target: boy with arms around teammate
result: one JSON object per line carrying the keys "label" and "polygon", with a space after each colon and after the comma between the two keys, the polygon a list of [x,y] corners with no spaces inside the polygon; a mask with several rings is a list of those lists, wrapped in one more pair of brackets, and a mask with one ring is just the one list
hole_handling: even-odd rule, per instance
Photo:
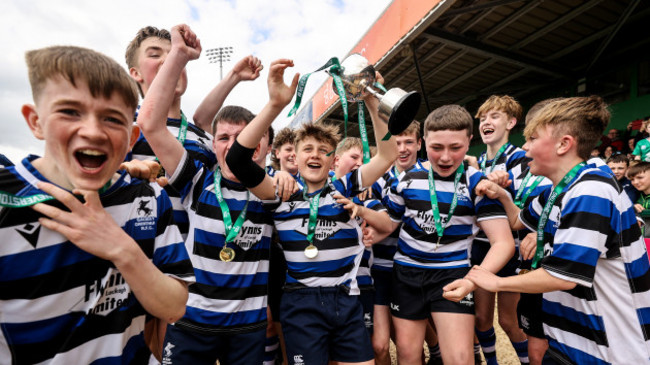
{"label": "boy with arms around teammate", "polygon": [[548,354],[561,363],[647,363],[650,353],[645,328],[650,321],[648,305],[650,296],[650,279],[649,264],[632,204],[611,175],[585,162],[609,121],[610,115],[606,105],[599,96],[558,99],[548,103],[532,119],[524,131],[527,141],[524,148],[532,160],[529,164],[531,173],[548,177],[553,183],[553,188],[546,191],[519,212],[502,190],[489,183],[484,184],[479,190],[503,202],[513,228],[519,229],[525,226],[537,233],[537,247],[533,266],[539,268],[523,275],[499,278],[475,266],[467,277],[484,289],[495,292],[503,290],[518,292],[543,293],[542,314],[544,332],[549,342]]}
{"label": "boy with arms around teammate", "polygon": [[429,162],[400,174],[398,183],[392,186],[389,195],[388,208],[395,230],[403,221],[394,262],[391,310],[396,333],[399,364],[420,364],[427,317],[433,317],[444,364],[472,363],[474,359],[473,347],[474,309],[472,295],[468,296],[475,287],[470,281],[463,278],[470,269],[469,254],[470,245],[480,226],[493,244],[482,264],[490,273],[499,271],[514,253],[514,243],[503,209],[498,202],[476,196],[474,190],[485,175],[463,162],[471,140],[472,118],[464,108],[456,105],[447,105],[434,110],[426,119],[424,127],[424,139]]}
{"label": "boy with arms around teammate", "polygon": [[240,133],[228,156],[228,161],[237,168],[234,172],[259,198],[275,200],[269,204],[288,266],[287,281],[281,303],[281,321],[287,345],[287,352],[289,363],[326,364],[328,360],[347,363],[372,364],[373,353],[370,340],[363,322],[361,306],[357,298],[359,292],[356,275],[363,252],[361,228],[342,206],[337,204],[333,194],[338,193],[347,198],[355,196],[378,178],[389,168],[396,156],[395,140],[381,141],[387,132],[387,125],[378,119],[378,101],[371,97],[366,100],[373,122],[378,148],[378,154],[360,168],[333,181],[327,178],[333,159],[333,153],[338,141],[338,132],[335,127],[319,124],[305,124],[296,133],[296,156],[299,172],[304,182],[302,191],[293,195],[288,202],[278,202],[271,182],[260,169],[245,164],[261,136],[260,129],[267,127],[290,100],[298,81],[296,74],[290,87],[283,84],[283,71],[294,64],[289,60],[279,60],[272,63],[269,79],[270,100],[255,120]]}
{"label": "boy with arms around teammate", "polygon": [[22,113],[36,138],[45,140],[44,157],[30,156],[16,166],[0,170],[0,190],[13,196],[12,203],[0,208],[0,233],[4,245],[0,258],[0,322],[0,358],[9,359],[18,364],[50,362],[63,363],[89,363],[107,361],[122,363],[146,362],[149,354],[142,337],[147,313],[167,321],[175,321],[183,315],[187,293],[186,280],[193,280],[193,271],[179,232],[172,220],[170,200],[158,186],[115,172],[139,133],[132,123],[138,99],[135,84],[116,62],[94,51],[76,47],[52,47],[28,52],[26,57],[35,105],[23,105]]}
{"label": "boy with arms around teammate", "polygon": [[[491,95],[479,108],[475,117],[479,119],[479,133],[487,148],[478,158],[478,164],[482,172],[486,175],[495,171],[504,171],[519,179],[526,166],[527,159],[524,151],[508,142],[510,132],[522,116],[522,109],[519,103],[513,98],[507,95]],[[481,346],[488,365],[493,365],[497,364],[496,347],[496,336],[493,325],[494,319],[495,295],[482,289],[478,288],[474,293],[476,316],[476,334]],[[527,344],[526,336],[518,326],[516,309],[519,298],[519,293],[500,292],[498,298],[499,325],[504,329],[523,364],[528,363]],[[480,230],[472,245],[471,261],[473,265],[480,265],[490,247],[489,241]],[[518,239],[516,239],[515,253],[498,275],[503,276],[515,275],[518,264]]]}
{"label": "boy with arms around teammate", "polygon": [[266,320],[268,263],[271,228],[269,215],[264,212],[260,201],[248,193],[232,174],[225,160],[226,151],[230,148],[235,138],[254,115],[241,107],[224,107],[213,121],[213,146],[219,166],[213,171],[199,160],[192,157],[175,138],[163,127],[168,107],[174,98],[174,89],[188,61],[198,58],[201,48],[198,38],[186,25],[178,25],[171,30],[171,49],[145,97],[137,121],[169,177],[170,185],[180,193],[184,208],[188,211],[190,228],[186,242],[197,274],[197,286],[191,289],[185,316],[174,324],[168,326],[165,338],[163,363],[214,363],[217,359],[223,364],[261,364],[263,360]]}

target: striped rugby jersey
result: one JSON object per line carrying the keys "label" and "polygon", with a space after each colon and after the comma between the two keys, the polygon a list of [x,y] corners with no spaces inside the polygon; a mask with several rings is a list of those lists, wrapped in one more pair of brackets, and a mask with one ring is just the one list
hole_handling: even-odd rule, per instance
{"label": "striped rugby jersey", "polygon": [[[309,244],[307,240],[309,215],[309,201],[304,199],[302,190],[293,194],[287,203],[278,200],[264,202],[266,207],[272,212],[273,219],[287,263],[287,272],[285,290],[293,290],[308,287],[326,287],[343,286],[349,289],[349,295],[359,295],[359,288],[356,277],[364,250],[361,228],[355,219],[351,219],[349,213],[341,205],[337,204],[332,195],[337,192],[346,197],[353,197],[362,192],[360,168],[334,181],[329,179],[320,196],[317,225],[314,237],[314,244],[319,250],[318,254],[313,260],[306,257],[303,252]],[[315,191],[308,196],[313,197],[319,191]]]}
{"label": "striped rugby jersey", "polygon": [[[357,274],[357,280],[358,284],[361,289],[373,289],[373,279],[370,271],[374,261],[372,248],[366,247],[364,245],[364,251]],[[380,200],[372,198],[361,201],[356,196],[352,199],[355,204],[362,205],[367,208],[379,212],[386,212],[386,208],[381,204]],[[364,220],[357,216],[356,218],[359,225]]]}
{"label": "striped rugby jersey", "polygon": [[[188,151],[193,158],[199,160],[211,169],[217,164],[216,157],[212,150],[212,136],[204,131],[199,127],[188,121],[187,132],[183,147]],[[179,193],[167,185],[165,189],[173,204],[174,218],[184,238],[186,238],[189,227],[188,216],[182,206]],[[136,159],[139,160],[155,160],[156,158],[151,147],[141,132],[139,137],[131,151],[127,156],[126,160]],[[181,123],[181,119],[167,118],[167,128],[173,136],[178,136]]]}
{"label": "striped rugby jersey", "polygon": [[[580,170],[574,179],[557,197],[544,228],[545,256],[540,265],[551,275],[578,284],[573,290],[543,293],[543,314],[544,330],[550,344],[549,353],[563,363],[588,364],[628,364],[647,363],[650,359],[650,275],[648,258],[632,204],[619,187],[614,178],[594,165],[587,165]],[[540,214],[550,194],[550,189],[535,199],[529,207],[520,212],[520,220],[532,230],[536,230]]]}
{"label": "striped rugby jersey", "polygon": [[[249,200],[245,221],[237,237],[227,246],[235,250],[235,259],[229,263],[219,260],[219,254],[225,243],[225,229],[222,212],[214,191],[214,172],[209,170],[199,161],[191,159],[186,151],[174,175],[170,179],[170,183],[181,194],[183,207],[188,211],[190,226],[186,245],[196,271],[196,284],[189,288],[189,296],[185,316],[176,325],[187,329],[209,333],[242,332],[257,330],[266,326],[267,289],[271,236],[272,230],[270,214],[264,210],[261,201],[252,194],[248,194]],[[223,198],[229,207],[232,223],[236,221],[246,202],[248,190],[242,185],[222,178],[221,185]]]}
{"label": "striped rugby jersey", "polygon": [[[397,244],[401,225],[388,236],[379,242],[372,244],[373,258],[373,262],[371,270],[392,271],[394,257],[397,250]],[[373,197],[379,198],[384,206],[385,208],[388,204],[388,194],[392,185],[397,183],[398,179],[395,168],[391,168],[390,170],[374,183],[373,182],[372,189]],[[418,160],[414,166],[422,165]]]}
{"label": "striped rugby jersey", "polygon": [[[26,208],[0,208],[0,357],[0,363],[11,361],[16,364],[50,363],[67,364],[112,363],[132,363],[150,357],[143,339],[146,312],[134,296],[128,284],[111,262],[99,258],[79,249],[63,236],[40,225],[38,219],[41,215],[27,206]],[[189,282],[194,281],[194,273],[180,234],[172,219],[171,204],[165,192],[157,185],[132,178],[123,173],[100,198],[105,209],[162,272],[170,276]],[[43,192],[36,188],[37,181],[48,181],[30,164],[37,156],[30,156],[15,167],[0,169],[0,190],[18,196],[29,196]],[[54,199],[44,203],[66,210],[65,206]]]}
{"label": "striped rugby jersey", "polygon": [[[486,160],[486,168],[488,172],[482,171],[486,176],[489,172],[497,171],[506,171],[512,176],[524,178],[523,171],[528,169],[527,163],[532,159],[525,157],[525,150],[506,142],[506,148],[497,161],[491,160]],[[480,229],[475,239],[486,243],[490,242],[483,231]],[[486,152],[483,152],[478,159],[479,167],[487,157]],[[516,250],[515,255],[519,254],[518,253],[519,240],[516,240]],[[514,236],[517,237],[516,233]]]}
{"label": "striped rugby jersey", "polygon": [[[523,229],[518,231],[513,231],[514,235],[516,250],[515,254],[519,254],[520,267],[515,270],[518,272],[522,269],[530,270],[531,268],[532,260],[523,260],[519,252],[519,244],[531,231],[527,229]],[[542,177],[542,180],[533,189],[526,198],[523,207],[529,206],[537,196],[552,188],[552,181],[545,177]],[[519,176],[514,176],[512,172],[508,172],[512,181],[510,185],[507,189],[513,199],[516,195],[522,184],[525,177],[529,171],[529,167],[526,167],[520,174]],[[521,197],[528,193],[538,176],[536,175],[531,175],[522,191]]]}
{"label": "striped rugby jersey", "polygon": [[436,248],[438,237],[434,223],[428,183],[428,170],[421,165],[417,166],[400,175],[398,183],[391,187],[387,208],[393,222],[403,222],[398,241],[398,250],[395,256],[395,263],[403,265],[424,268],[457,268],[470,266],[469,253],[473,239],[478,231],[476,222],[498,218],[505,219],[506,215],[503,207],[498,201],[476,195],[474,190],[479,181],[485,177],[481,172],[463,162],[466,168],[458,184],[458,201],[456,209],[449,223],[446,220],[454,193],[454,182],[455,172],[444,178],[434,172],[438,204],[443,223],[446,227],[438,248]]}

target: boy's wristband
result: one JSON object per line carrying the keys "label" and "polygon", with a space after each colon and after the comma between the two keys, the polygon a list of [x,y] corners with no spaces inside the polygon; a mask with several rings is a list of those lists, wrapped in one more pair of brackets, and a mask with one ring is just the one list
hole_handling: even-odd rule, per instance
{"label": "boy's wristband", "polygon": [[255,148],[247,148],[239,144],[237,140],[235,140],[226,157],[226,162],[231,172],[235,175],[242,185],[248,188],[254,187],[260,184],[264,179],[266,175],[265,170],[252,160]]}

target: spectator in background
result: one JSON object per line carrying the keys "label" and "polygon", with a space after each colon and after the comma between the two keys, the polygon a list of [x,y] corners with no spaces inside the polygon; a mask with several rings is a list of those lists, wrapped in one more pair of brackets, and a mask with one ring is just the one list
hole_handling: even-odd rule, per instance
{"label": "spectator in background", "polygon": [[611,156],[616,154],[619,153],[619,150],[615,147],[611,145],[606,147],[605,148],[601,157],[603,160],[607,161]]}
{"label": "spectator in background", "polygon": [[637,190],[632,184],[630,180],[626,177],[629,166],[629,160],[627,156],[619,153],[613,155],[606,160],[608,165],[614,174],[615,177],[620,188],[624,190],[632,202],[636,202],[639,196],[639,192]]}
{"label": "spectator in background", "polygon": [[598,147],[594,147],[590,154],[590,158],[596,157],[600,157],[600,151]]}
{"label": "spectator in background", "polygon": [[624,141],[620,138],[618,129],[610,129],[608,132],[607,136],[603,139],[603,146],[608,147],[606,146],[611,146],[613,147],[618,151],[622,150],[624,146]]}
{"label": "spectator in background", "polygon": [[635,148],[634,148],[632,153],[634,160],[646,161],[650,160],[650,118],[644,122],[642,127],[642,131],[645,131],[645,138],[636,141]]}

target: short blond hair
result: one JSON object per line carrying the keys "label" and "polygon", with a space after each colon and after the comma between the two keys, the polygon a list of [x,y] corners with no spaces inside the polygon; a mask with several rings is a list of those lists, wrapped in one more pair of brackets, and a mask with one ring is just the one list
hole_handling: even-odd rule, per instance
{"label": "short blond hair", "polygon": [[138,90],[135,82],[117,62],[105,55],[90,49],[73,46],[53,46],[26,52],[26,61],[33,99],[36,104],[47,81],[59,76],[70,82],[73,86],[77,87],[77,81],[85,81],[93,98],[103,97],[109,100],[115,92],[121,97],[126,105],[135,112],[139,101]]}
{"label": "short blond hair", "polygon": [[492,95],[480,106],[474,118],[479,118],[483,115],[487,114],[490,110],[494,110],[503,112],[511,118],[515,118],[518,122],[520,120],[523,114],[522,106],[512,97],[508,95]]}
{"label": "short blond hair", "polygon": [[314,122],[302,124],[298,130],[294,133],[296,134],[294,143],[297,149],[299,143],[310,137],[315,139],[320,142],[325,143],[331,146],[332,150],[336,148],[340,139],[339,130],[337,126],[323,123],[312,123]]}
{"label": "short blond hair", "polygon": [[547,103],[532,117],[524,131],[524,136],[528,139],[538,129],[547,126],[554,126],[554,136],[565,134],[573,136],[577,142],[577,153],[579,157],[585,160],[589,159],[590,154],[600,139],[606,127],[609,123],[611,115],[607,105],[601,97],[597,96],[590,96],[588,97],[582,97],[560,98]]}
{"label": "short blond hair", "polygon": [[363,145],[361,139],[356,137],[348,137],[338,143],[335,154],[338,156],[343,154],[349,150],[353,149],[354,148],[358,148],[361,152],[363,149]]}

